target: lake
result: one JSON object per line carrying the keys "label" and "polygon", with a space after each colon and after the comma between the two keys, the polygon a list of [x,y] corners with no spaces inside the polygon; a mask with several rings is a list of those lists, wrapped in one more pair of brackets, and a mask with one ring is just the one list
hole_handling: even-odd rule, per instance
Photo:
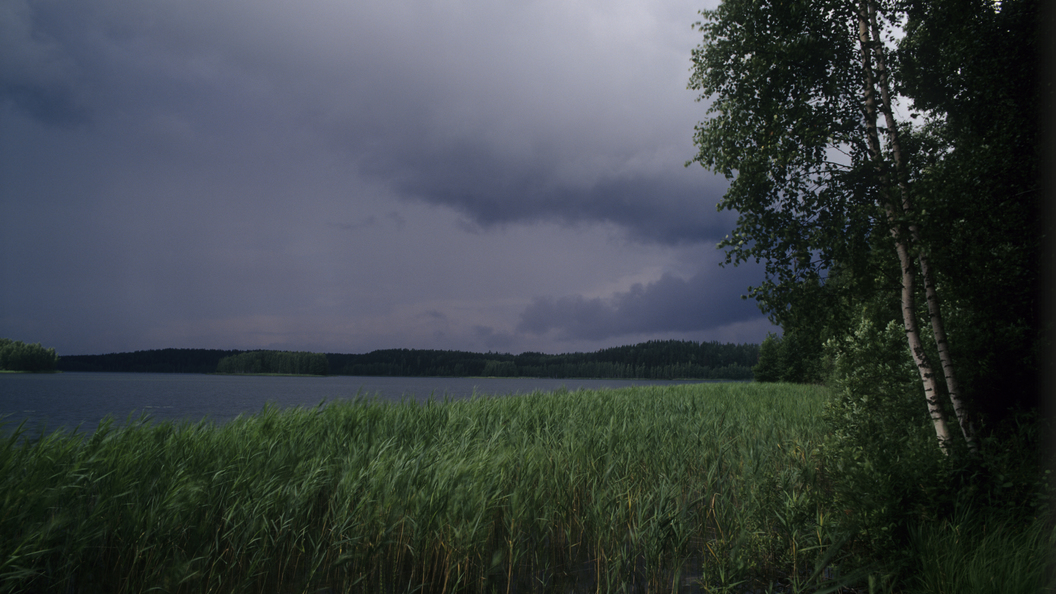
{"label": "lake", "polygon": [[0,374],[0,433],[7,433],[25,419],[29,428],[50,430],[79,428],[83,432],[94,431],[102,419],[111,415],[118,424],[145,413],[155,420],[188,420],[193,422],[208,419],[221,423],[245,414],[258,412],[267,402],[280,407],[312,407],[320,403],[364,396],[394,402],[410,398],[421,403],[430,399],[463,399],[478,396],[500,396],[567,389],[603,389],[642,385],[672,385],[705,381],[499,378],[442,378],[337,376],[315,377],[239,376],[192,374],[83,373],[68,372],[56,374]]}

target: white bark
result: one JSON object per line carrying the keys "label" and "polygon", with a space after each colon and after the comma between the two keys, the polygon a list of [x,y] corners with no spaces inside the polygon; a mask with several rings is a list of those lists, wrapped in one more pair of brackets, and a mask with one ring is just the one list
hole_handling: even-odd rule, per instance
{"label": "white bark", "polygon": [[[900,178],[899,185],[901,192],[901,209],[897,208],[888,190],[889,180],[884,164],[877,126],[877,106],[873,64],[876,55],[872,49],[875,45],[871,33],[870,16],[875,17],[873,0],[861,0],[858,12],[859,36],[864,82],[864,114],[869,150],[874,161],[877,165],[881,183],[881,201],[891,227],[890,231],[894,239],[902,273],[902,315],[908,343],[922,382],[929,411],[940,446],[944,452],[948,451],[950,436],[945,413],[938,392],[934,374],[921,340],[915,312],[915,268],[909,249],[909,238],[901,228],[898,218],[899,211],[907,212],[910,206],[908,190]],[[893,129],[893,116],[886,121],[889,135]],[[883,100],[886,117],[890,111],[886,96]]]}
{"label": "white bark", "polygon": [[[921,245],[918,249],[917,256],[925,289],[926,299],[934,339],[936,343],[949,397],[952,403],[962,432],[969,446],[973,451],[977,449],[974,430],[961,394],[949,348],[934,280],[928,261],[927,251]],[[901,198],[903,213],[908,214],[912,208],[911,198],[907,184],[897,125],[893,112],[889,80],[875,5],[871,0],[866,0],[872,45],[881,96],[880,110],[884,114],[888,141],[892,151]],[[920,246],[918,226],[910,222],[909,229],[911,241]]]}

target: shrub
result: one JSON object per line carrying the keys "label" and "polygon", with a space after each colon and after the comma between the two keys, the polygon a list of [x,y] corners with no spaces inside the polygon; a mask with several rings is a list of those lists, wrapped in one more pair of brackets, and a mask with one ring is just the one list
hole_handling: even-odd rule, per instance
{"label": "shrub", "polygon": [[[1051,493],[1041,466],[1044,421],[1036,414],[1021,414],[980,438],[978,452],[970,453],[962,440],[955,440],[947,457],[938,446],[914,364],[906,346],[903,327],[895,321],[882,326],[864,316],[852,336],[825,345],[833,364],[833,395],[824,415],[831,428],[823,446],[825,464],[831,484],[830,504],[842,521],[842,528],[853,540],[854,563],[878,565],[904,584],[914,584],[928,592],[977,591],[963,588],[978,578],[983,557],[991,564],[1009,558],[1004,549],[1036,556],[1022,561],[1029,565],[1052,550],[1053,527],[1047,521]],[[1043,571],[1035,569],[1018,583],[1034,583]],[[952,575],[949,568],[960,564],[975,565],[961,568],[962,574]],[[1033,536],[1021,538],[1017,533],[1028,528]]]}

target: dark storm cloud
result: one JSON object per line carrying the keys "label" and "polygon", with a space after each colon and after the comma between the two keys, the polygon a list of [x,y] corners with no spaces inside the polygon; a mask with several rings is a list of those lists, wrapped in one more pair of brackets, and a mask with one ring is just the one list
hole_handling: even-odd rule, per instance
{"label": "dark storm cloud", "polygon": [[708,331],[734,323],[758,319],[760,312],[754,301],[740,298],[753,272],[746,268],[729,275],[719,275],[713,270],[703,270],[686,280],[666,273],[654,283],[636,284],[627,291],[617,293],[607,299],[576,296],[535,298],[522,314],[516,331],[536,335],[554,332],[559,340],[598,340],[658,332],[679,332]]}
{"label": "dark storm cloud", "polygon": [[[732,224],[732,215],[714,211],[726,183],[684,163],[692,154],[691,129],[704,110],[685,89],[694,7],[643,0],[535,0],[531,2],[383,0],[295,3],[272,0],[90,0],[1,0],[0,5],[0,323],[0,336],[51,344],[70,354],[172,346],[237,348],[279,346],[309,350],[368,350],[382,347],[553,350],[554,337],[564,338],[560,348],[594,349],[611,345],[610,337],[714,327],[750,316],[754,308],[738,299],[741,287],[757,282],[726,270],[685,278]],[[632,280],[660,279],[628,290]],[[560,296],[610,294],[608,299]]]}
{"label": "dark storm cloud", "polygon": [[62,126],[74,126],[85,123],[90,119],[87,109],[78,104],[71,89],[63,86],[53,86],[6,84],[0,84],[0,101],[9,101],[32,117],[44,123]]}
{"label": "dark storm cloud", "polygon": [[503,332],[498,332],[490,326],[476,325],[473,330],[475,336],[489,351],[494,350],[508,350],[514,343],[514,339],[510,334]]}
{"label": "dark storm cloud", "polygon": [[[408,38],[393,38],[386,28],[395,14],[370,6],[347,8],[344,37],[294,41],[273,37],[276,20],[287,9],[265,3],[256,10],[237,2],[225,8],[192,1],[187,9],[164,4],[151,8],[115,0],[69,10],[61,3],[12,1],[3,19],[13,57],[0,63],[0,88],[7,100],[44,122],[68,124],[83,122],[93,111],[118,109],[135,126],[171,121],[189,128],[200,142],[214,135],[289,134],[283,125],[304,126],[338,141],[355,168],[408,199],[453,208],[482,228],[522,223],[614,224],[635,240],[670,245],[713,241],[729,230],[731,219],[713,211],[724,184],[698,170],[684,170],[693,120],[667,114],[674,108],[689,114],[692,94],[673,104],[669,88],[684,92],[684,68],[672,59],[672,77],[652,72],[634,53],[634,39],[617,51],[569,30],[548,31],[553,43],[543,44],[504,20],[508,15],[494,7],[440,14],[432,27],[411,17]],[[536,6],[519,11],[528,20],[545,18]],[[472,45],[465,41],[466,30],[479,36]],[[537,72],[537,80],[522,80],[525,72]]]}
{"label": "dark storm cloud", "polygon": [[57,37],[62,32],[52,30],[54,22],[47,13],[46,6],[14,0],[0,5],[0,104],[9,103],[42,123],[63,126],[74,126],[89,121],[89,111],[84,104],[83,91],[77,84],[78,66],[70,51]]}
{"label": "dark storm cloud", "polygon": [[535,162],[502,158],[486,147],[463,143],[440,152],[422,155],[414,163],[402,163],[396,158],[391,165],[405,167],[405,175],[393,174],[404,192],[426,202],[455,208],[481,227],[542,221],[575,224],[597,222],[614,224],[626,230],[634,240],[669,245],[715,241],[727,233],[733,217],[716,213],[714,206],[721,196],[721,187],[701,185],[701,177],[677,170],[677,164],[672,164],[673,173],[629,173],[583,182],[554,180],[552,171],[557,167],[541,159]]}
{"label": "dark storm cloud", "polygon": [[[699,106],[685,87],[689,47],[642,46],[639,37],[649,26],[629,24],[626,37],[592,39],[572,23],[546,26],[535,32],[503,13],[527,12],[527,22],[548,3],[513,9],[487,3],[466,2],[477,9],[440,16],[435,25],[416,31],[412,41],[398,46],[365,28],[355,45],[372,58],[364,62],[355,51],[346,71],[332,75],[345,104],[325,106],[310,115],[363,173],[387,182],[403,197],[455,209],[481,228],[523,223],[614,224],[635,240],[668,245],[715,241],[727,232],[733,219],[714,211],[726,183],[696,168],[686,169],[681,166],[693,153],[690,141]],[[468,20],[482,36],[468,45],[463,32]],[[628,10],[628,5],[602,8],[607,17]],[[552,9],[577,11],[578,3],[557,4]]]}

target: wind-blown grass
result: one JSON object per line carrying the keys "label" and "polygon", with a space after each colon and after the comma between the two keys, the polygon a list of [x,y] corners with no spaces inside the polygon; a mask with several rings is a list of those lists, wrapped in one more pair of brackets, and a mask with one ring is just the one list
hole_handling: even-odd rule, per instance
{"label": "wind-blown grass", "polygon": [[983,526],[967,517],[962,523],[946,523],[918,527],[914,532],[913,539],[920,566],[910,586],[910,592],[925,594],[952,594],[966,592],[978,594],[1032,594],[1056,591],[1056,575],[1052,574],[1056,551],[1056,532],[1048,522],[1038,519],[1025,525],[1014,526],[1007,523],[999,523],[995,526]]}
{"label": "wind-blown grass", "polygon": [[818,387],[748,384],[708,384],[535,394],[464,401],[388,404],[366,399],[281,411],[271,407],[223,425],[134,422],[121,428],[105,422],[93,435],[54,433],[30,441],[18,430],[0,442],[0,587],[5,591],[173,591],[177,592],[338,591],[387,592],[676,591],[688,581],[704,583],[710,591],[750,581],[760,584],[822,578],[826,552],[836,549],[826,528],[832,523],[812,495],[823,480],[816,451],[824,430],[819,419],[827,392]]}

